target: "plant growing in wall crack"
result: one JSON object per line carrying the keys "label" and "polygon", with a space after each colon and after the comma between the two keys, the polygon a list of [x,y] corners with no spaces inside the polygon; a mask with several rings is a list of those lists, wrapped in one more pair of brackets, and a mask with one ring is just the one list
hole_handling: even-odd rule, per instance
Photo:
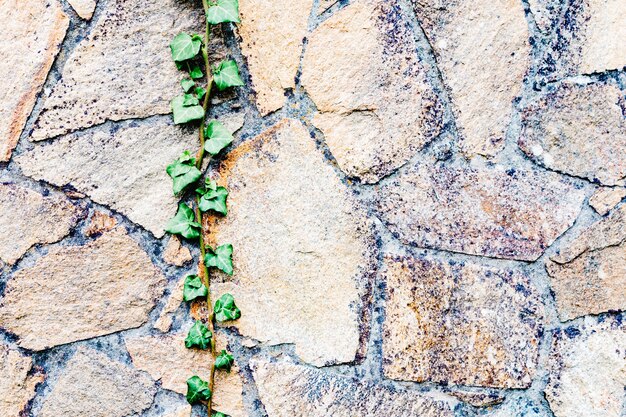
{"label": "plant growing in wall crack", "polygon": [[[212,25],[239,22],[238,0],[202,0],[206,18],[204,35],[181,33],[174,38],[170,45],[173,60],[179,69],[187,71],[189,76],[181,81],[182,94],[171,101],[174,124],[199,123],[199,148],[194,157],[188,150],[165,169],[173,182],[174,195],[181,195],[191,189],[196,196],[191,206],[181,200],[176,215],[168,222],[165,231],[199,243],[202,260],[198,275],[186,276],[183,297],[186,302],[205,297],[209,313],[206,322],[198,320],[194,323],[185,340],[186,347],[210,351],[212,358],[211,372],[208,382],[195,375],[187,380],[187,399],[190,404],[206,402],[210,417],[228,417],[222,413],[212,409],[212,397],[214,390],[215,372],[219,370],[230,372],[235,358],[225,350],[216,353],[214,333],[215,323],[237,319],[242,315],[231,294],[224,294],[212,305],[210,289],[209,268],[217,268],[231,276],[233,272],[232,254],[234,248],[229,244],[222,244],[214,249],[205,245],[202,230],[202,214],[212,212],[223,216],[227,215],[227,203],[228,191],[207,177],[202,184],[198,184],[202,177],[202,165],[205,154],[215,157],[234,140],[232,134],[217,120],[206,120],[210,97],[213,85],[220,90],[243,85],[236,62],[228,59],[211,65],[207,49]],[[203,78],[207,82],[202,85]]]}

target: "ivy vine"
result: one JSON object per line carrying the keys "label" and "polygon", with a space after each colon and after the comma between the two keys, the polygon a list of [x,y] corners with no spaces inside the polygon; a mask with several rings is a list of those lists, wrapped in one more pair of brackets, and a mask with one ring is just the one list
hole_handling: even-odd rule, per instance
{"label": "ivy vine", "polygon": [[185,340],[185,346],[190,349],[210,350],[212,358],[210,377],[206,382],[195,374],[187,380],[187,400],[191,405],[206,402],[210,417],[229,417],[223,413],[212,409],[215,375],[216,370],[229,372],[234,362],[233,356],[224,349],[217,355],[215,343],[215,323],[239,319],[241,313],[232,294],[225,293],[213,304],[211,300],[209,268],[216,268],[231,276],[233,272],[232,244],[223,244],[214,249],[204,243],[201,214],[210,212],[226,216],[228,191],[207,177],[202,184],[198,184],[202,177],[202,164],[206,153],[213,158],[233,142],[233,135],[217,120],[207,120],[208,109],[213,85],[220,91],[244,84],[235,61],[227,60],[211,65],[207,50],[212,25],[240,22],[238,0],[202,0],[205,16],[205,35],[181,33],[175,36],[170,45],[172,57],[178,69],[186,71],[188,76],[181,80],[182,94],[171,101],[174,124],[199,123],[199,148],[194,157],[188,150],[166,168],[167,174],[172,178],[174,195],[182,196],[195,185],[195,201],[189,205],[181,200],[176,214],[166,225],[165,231],[196,242],[199,246],[202,260],[199,264],[198,275],[187,276],[184,283],[183,298],[188,302],[200,298],[206,299],[208,310],[206,321],[197,320],[190,329]]}

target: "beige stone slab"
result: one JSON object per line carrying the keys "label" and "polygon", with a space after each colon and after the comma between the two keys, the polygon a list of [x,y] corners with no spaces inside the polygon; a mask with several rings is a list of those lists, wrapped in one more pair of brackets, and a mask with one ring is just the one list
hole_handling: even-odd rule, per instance
{"label": "beige stone slab", "polygon": [[181,266],[193,259],[191,254],[188,248],[182,245],[179,239],[175,236],[171,236],[167,244],[163,253],[163,258],[165,262],[171,265],[177,266]]}
{"label": "beige stone slab", "polygon": [[16,272],[6,285],[4,296],[0,302],[0,327],[17,336],[19,346],[37,351],[79,340],[87,339],[141,326],[147,321],[148,315],[156,303],[156,299],[162,294],[165,281],[160,271],[153,265],[148,256],[122,229],[117,228],[94,241],[81,246],[54,247],[45,255],[37,260],[34,265]]}
{"label": "beige stone slab", "polygon": [[618,204],[626,195],[626,188],[617,187],[613,188],[603,187],[596,190],[589,200],[589,203],[597,213],[604,216]]}
{"label": "beige stone slab", "polygon": [[427,69],[417,56],[417,44],[408,20],[392,2],[373,0],[359,0],[342,9],[318,26],[310,36],[303,62],[301,83],[319,110],[312,123],[323,132],[325,141],[340,167],[347,175],[372,184],[394,171],[432,140],[440,132],[444,122],[442,105],[426,78]]}
{"label": "beige stone slab", "polygon": [[229,189],[229,215],[223,219],[213,216],[204,219],[210,245],[230,243],[234,246],[234,274],[232,278],[215,272],[211,286],[215,297],[231,292],[243,313],[241,319],[226,325],[236,326],[241,334],[269,344],[294,343],[296,352],[303,360],[316,365],[353,361],[363,350],[362,340],[367,324],[365,299],[376,257],[374,240],[366,213],[356,201],[352,193],[341,181],[300,122],[288,118],[232,151],[218,169],[222,184]]}
{"label": "beige stone slab", "polygon": [[29,401],[35,396],[35,389],[37,384],[43,381],[44,375],[38,372],[31,372],[33,365],[30,357],[22,355],[17,349],[13,349],[1,342],[0,343],[0,415],[8,417],[21,415],[22,410],[24,410]]}
{"label": "beige stone slab", "polygon": [[0,107],[0,162],[8,161],[35,103],[37,96],[46,78],[65,36],[70,21],[57,0],[1,0],[0,5],[0,54],[3,58],[0,62],[0,99],[3,103]]}
{"label": "beige stone slab", "polygon": [[178,281],[172,292],[168,297],[160,314],[154,325],[155,328],[164,333],[169,332],[173,323],[173,316],[180,306],[183,301],[184,279],[181,277]]}
{"label": "beige stone slab", "polygon": [[386,284],[386,301],[383,334],[383,370],[386,377],[399,380],[500,388],[528,388],[536,372],[539,342],[543,331],[543,309],[539,293],[530,282],[528,277],[517,272],[482,267],[476,264],[449,264],[422,258],[387,256],[383,274]]}
{"label": "beige stone slab", "polygon": [[96,0],[68,0],[68,1],[72,7],[80,17],[87,20],[91,19],[95,10],[96,4]]}
{"label": "beige stone slab", "polygon": [[101,211],[95,211],[89,221],[89,224],[87,228],[84,233],[86,237],[92,237],[97,236],[105,232],[112,230],[117,224],[117,222],[115,218]]}

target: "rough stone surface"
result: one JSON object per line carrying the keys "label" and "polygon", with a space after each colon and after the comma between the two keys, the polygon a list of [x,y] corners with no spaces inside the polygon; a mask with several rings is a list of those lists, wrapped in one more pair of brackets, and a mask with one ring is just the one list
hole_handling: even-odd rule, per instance
{"label": "rough stone surface", "polygon": [[182,245],[180,241],[176,236],[172,236],[169,240],[163,254],[163,258],[166,263],[177,266],[181,266],[193,259],[191,254],[188,248]]}
{"label": "rough stone surface", "polygon": [[387,289],[383,338],[383,370],[386,377],[399,380],[423,381],[473,386],[484,386],[502,388],[529,388],[537,366],[539,340],[543,330],[542,320],[543,311],[539,295],[525,275],[507,270],[488,269],[475,264],[453,265],[420,258],[387,256],[385,260],[384,277]]}
{"label": "rough stone surface", "polygon": [[625,94],[612,84],[590,84],[586,85],[564,84],[527,108],[523,114],[523,128],[519,143],[521,149],[535,161],[550,169],[589,179],[607,185],[623,185],[626,181],[626,110]]}
{"label": "rough stone surface", "polygon": [[513,99],[521,93],[524,77],[529,66],[530,47],[528,43],[529,34],[522,3],[515,0],[457,0],[445,2],[435,2],[428,0],[413,0],[419,21],[434,51],[444,82],[448,88],[456,119],[457,126],[464,140],[462,146],[465,154],[494,155],[504,146],[504,139],[511,117]]}
{"label": "rough stone surface", "polygon": [[31,373],[32,366],[32,362],[31,358],[23,355],[16,349],[12,349],[0,341],[0,415],[8,417],[19,416],[21,412],[35,395],[35,388],[37,384],[43,381],[43,375],[38,373]]}
{"label": "rough stone surface", "polygon": [[319,0],[318,14],[320,14],[327,10],[334,5],[340,1],[341,0]]}
{"label": "rough stone surface", "polygon": [[549,33],[552,28],[557,24],[562,5],[559,1],[551,0],[528,0],[530,10],[537,26],[540,31],[545,34]]}
{"label": "rough stone surface", "polygon": [[487,417],[550,417],[553,415],[546,411],[544,407],[528,400],[524,399],[520,399],[516,400],[508,401],[501,406],[494,409],[489,408],[477,415]]}
{"label": "rough stone surface", "polygon": [[426,145],[439,133],[443,123],[441,103],[426,80],[426,69],[418,59],[415,39],[405,18],[393,3],[375,0],[358,0],[338,12],[319,26],[310,37],[303,62],[302,83],[319,110],[313,122],[324,134],[325,141],[342,170],[348,175],[372,183],[395,170]]}
{"label": "rough stone surface", "polygon": [[171,328],[173,323],[173,315],[178,309],[183,301],[184,279],[180,278],[178,281],[176,286],[169,296],[159,316],[154,325],[155,328],[164,333],[168,332]]}
{"label": "rough stone surface", "polygon": [[551,285],[555,295],[560,318],[564,321],[588,314],[597,314],[611,310],[626,310],[626,205],[622,205],[606,218],[594,224],[566,246],[561,248],[559,254],[554,256],[545,264],[551,279]]}
{"label": "rough stone surface", "polygon": [[18,344],[26,349],[41,350],[54,346],[107,334],[139,326],[146,322],[149,313],[156,303],[155,299],[162,294],[164,283],[163,276],[152,264],[146,253],[122,230],[118,228],[83,246],[55,247],[46,255],[36,261],[34,266],[17,271],[7,285],[4,297],[0,302],[0,327],[18,336]]}
{"label": "rough stone surface", "polygon": [[263,116],[282,107],[285,101],[285,90],[293,89],[302,51],[303,39],[306,35],[308,19],[313,5],[313,0],[276,0],[270,1],[240,0],[239,4],[242,22],[239,26],[239,33],[242,39],[241,46],[242,52],[246,57],[252,80],[252,87],[257,93],[256,99],[258,108]]}
{"label": "rough stone surface", "polygon": [[113,128],[84,133],[71,134],[60,139],[38,146],[33,150],[15,158],[25,174],[38,180],[44,180],[58,186],[69,184],[88,195],[96,202],[107,205],[127,216],[131,220],[145,227],[157,237],[163,236],[166,223],[176,212],[178,199],[173,195],[171,179],[165,172],[165,167],[177,158],[185,150],[197,149],[197,137],[195,133],[163,122],[159,122],[149,125],[130,125],[119,128]]}
{"label": "rough stone surface", "polygon": [[597,213],[604,216],[618,204],[626,195],[626,188],[600,188],[589,198],[589,203]]}
{"label": "rough stone surface", "polygon": [[572,328],[556,331],[554,335],[549,364],[550,377],[545,394],[555,417],[623,417],[625,403],[624,390],[626,383],[626,327],[620,314],[614,318],[604,318],[595,323],[593,319],[587,320],[581,328]]}
{"label": "rough stone surface", "polygon": [[445,402],[439,401],[418,392],[410,392],[400,389],[392,389],[366,381],[349,378],[307,367],[296,365],[282,358],[277,361],[258,358],[253,358],[251,365],[253,376],[258,388],[260,398],[269,417],[305,416],[314,417],[346,417],[353,416],[370,417],[383,415],[396,416],[451,417],[455,414]]}
{"label": "rough stone surface", "polygon": [[96,4],[96,0],[68,0],[68,1],[72,7],[80,17],[87,20],[91,19],[95,10]]}
{"label": "rough stone surface", "polygon": [[353,361],[361,349],[362,327],[365,321],[362,298],[366,295],[371,270],[375,260],[373,239],[365,212],[358,206],[351,193],[340,181],[302,125],[294,120],[283,120],[275,126],[231,152],[218,171],[229,191],[229,215],[225,218],[211,217],[207,230],[211,233],[206,240],[211,244],[229,242],[236,248],[234,277],[225,283],[211,285],[218,296],[227,291],[234,295],[241,310],[250,312],[234,323],[242,334],[271,344],[295,343],[297,353],[306,361],[317,365]]}
{"label": "rough stone surface", "polygon": [[90,237],[96,236],[113,229],[117,225],[117,221],[112,217],[107,214],[100,211],[95,211],[91,217],[89,225],[85,231],[85,236]]}
{"label": "rough stone surface", "polygon": [[579,213],[585,194],[574,187],[571,183],[555,174],[531,170],[506,169],[500,165],[478,168],[457,167],[450,165],[429,166],[419,162],[383,185],[376,198],[378,215],[403,242],[419,246],[485,256],[533,261],[538,258],[553,241],[571,226]]}
{"label": "rough stone surface", "polygon": [[45,80],[65,36],[69,21],[57,0],[3,0],[0,9],[0,54],[3,58],[0,63],[0,98],[2,102],[0,109],[0,161],[8,161],[34,105],[39,91]]}
{"label": "rough stone surface", "polygon": [[102,353],[89,348],[80,347],[67,363],[63,373],[54,384],[50,393],[44,402],[40,417],[47,417],[71,416],[76,417],[123,417],[133,415],[137,415],[149,407],[153,400],[156,389],[149,377],[121,363],[112,360]]}
{"label": "rough stone surface", "polygon": [[201,32],[202,12],[195,4],[173,0],[113,0],[107,2],[106,6],[93,28],[70,55],[63,68],[60,80],[46,98],[32,134],[34,140],[49,138],[102,123],[107,120],[117,120],[146,117],[150,115],[170,113],[170,99],[181,92],[179,81],[182,76],[173,63],[168,45],[173,37],[180,32]]}
{"label": "rough stone surface", "polygon": [[53,243],[65,237],[76,224],[81,212],[65,198],[60,196],[45,196],[35,191],[17,185],[0,183],[0,260],[8,264],[14,264],[28,249],[37,244]]}
{"label": "rough stone surface", "polygon": [[449,394],[464,402],[476,407],[487,407],[497,405],[503,402],[506,397],[501,391],[495,390],[491,390],[486,392],[482,391],[471,391],[466,389],[456,388],[449,388]]}

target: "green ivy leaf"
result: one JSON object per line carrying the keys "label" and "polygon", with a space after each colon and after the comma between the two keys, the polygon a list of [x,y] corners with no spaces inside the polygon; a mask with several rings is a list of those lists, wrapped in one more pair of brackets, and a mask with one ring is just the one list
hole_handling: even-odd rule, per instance
{"label": "green ivy leaf", "polygon": [[232,134],[223,126],[223,124],[216,120],[212,120],[205,126],[205,136],[207,139],[204,146],[206,151],[212,155],[217,155],[222,150],[232,143],[234,139]]}
{"label": "green ivy leaf", "polygon": [[240,309],[236,306],[234,298],[230,293],[226,293],[215,302],[214,311],[215,319],[220,322],[232,320],[236,320],[241,317],[241,313]]}
{"label": "green ivy leaf", "polygon": [[234,357],[225,350],[222,350],[218,357],[216,358],[215,363],[215,368],[225,370],[229,373],[234,362]]}
{"label": "green ivy leaf", "polygon": [[191,327],[185,340],[185,347],[190,348],[197,347],[203,350],[210,348],[210,344],[212,335],[211,332],[201,321],[197,320],[193,326]]}
{"label": "green ivy leaf", "polygon": [[207,246],[207,252],[205,256],[205,263],[207,267],[216,267],[224,272],[229,275],[233,275],[233,267],[232,258],[233,248],[231,244],[227,244],[217,247],[214,251],[211,247]]}
{"label": "green ivy leaf", "polygon": [[194,58],[199,52],[202,45],[202,39],[198,34],[191,35],[184,33],[180,33],[173,39],[170,45],[173,61],[179,62]]}
{"label": "green ivy leaf", "polygon": [[199,79],[203,77],[204,75],[199,65],[195,64],[193,64],[193,65],[189,70],[190,77],[193,79]]}
{"label": "green ivy leaf", "polygon": [[202,401],[206,401],[210,399],[212,394],[208,383],[197,376],[193,376],[187,380],[187,393],[186,397],[188,402],[193,405]]}
{"label": "green ivy leaf", "polygon": [[166,167],[166,171],[173,181],[173,190],[174,194],[177,194],[184,190],[187,186],[197,181],[202,175],[200,171],[195,166],[195,158],[191,157],[189,151],[184,151],[182,155],[174,162]]}
{"label": "green ivy leaf", "polygon": [[240,22],[238,0],[218,0],[214,2],[208,10],[206,16],[208,23],[215,25],[217,24],[229,22],[238,23]]}
{"label": "green ivy leaf", "polygon": [[236,62],[233,60],[224,60],[219,63],[213,67],[213,74],[215,83],[218,89],[221,91],[227,88],[237,86],[243,86],[244,83],[239,74],[239,71]]}
{"label": "green ivy leaf", "polygon": [[199,100],[192,94],[184,94],[183,106],[187,107],[200,105],[199,104]]}
{"label": "green ivy leaf", "polygon": [[230,416],[220,412],[213,412],[212,415],[212,417],[232,417]]}
{"label": "green ivy leaf", "polygon": [[[176,97],[172,100],[171,105],[175,125],[176,124],[181,124],[196,120],[202,119],[204,116],[204,108],[198,104],[198,100],[190,94],[185,94],[185,95]],[[194,105],[188,104],[193,102],[197,103]],[[189,96],[193,98],[195,100],[190,100]]]}
{"label": "green ivy leaf", "polygon": [[206,93],[207,92],[205,88],[203,87],[196,87],[195,89],[195,93],[198,99],[198,100],[202,100]]}
{"label": "green ivy leaf", "polygon": [[227,207],[226,203],[228,192],[226,188],[222,187],[218,187],[215,189],[209,189],[203,191],[205,191],[200,199],[199,203],[199,207],[202,212],[206,212],[212,210],[219,213],[223,215],[227,215]]}
{"label": "green ivy leaf", "polygon": [[186,78],[188,79],[185,79],[181,80],[181,86],[185,93],[189,93],[190,90],[195,87],[195,83],[193,80]]}
{"label": "green ivy leaf", "polygon": [[200,236],[201,225],[195,221],[195,217],[192,209],[188,207],[185,203],[180,203],[176,214],[173,218],[169,220],[166,226],[165,231],[172,234],[178,234],[188,239],[194,239]]}
{"label": "green ivy leaf", "polygon": [[208,290],[198,275],[190,275],[186,277],[184,284],[183,295],[184,301],[188,302],[193,300],[199,297],[206,297],[208,294]]}

